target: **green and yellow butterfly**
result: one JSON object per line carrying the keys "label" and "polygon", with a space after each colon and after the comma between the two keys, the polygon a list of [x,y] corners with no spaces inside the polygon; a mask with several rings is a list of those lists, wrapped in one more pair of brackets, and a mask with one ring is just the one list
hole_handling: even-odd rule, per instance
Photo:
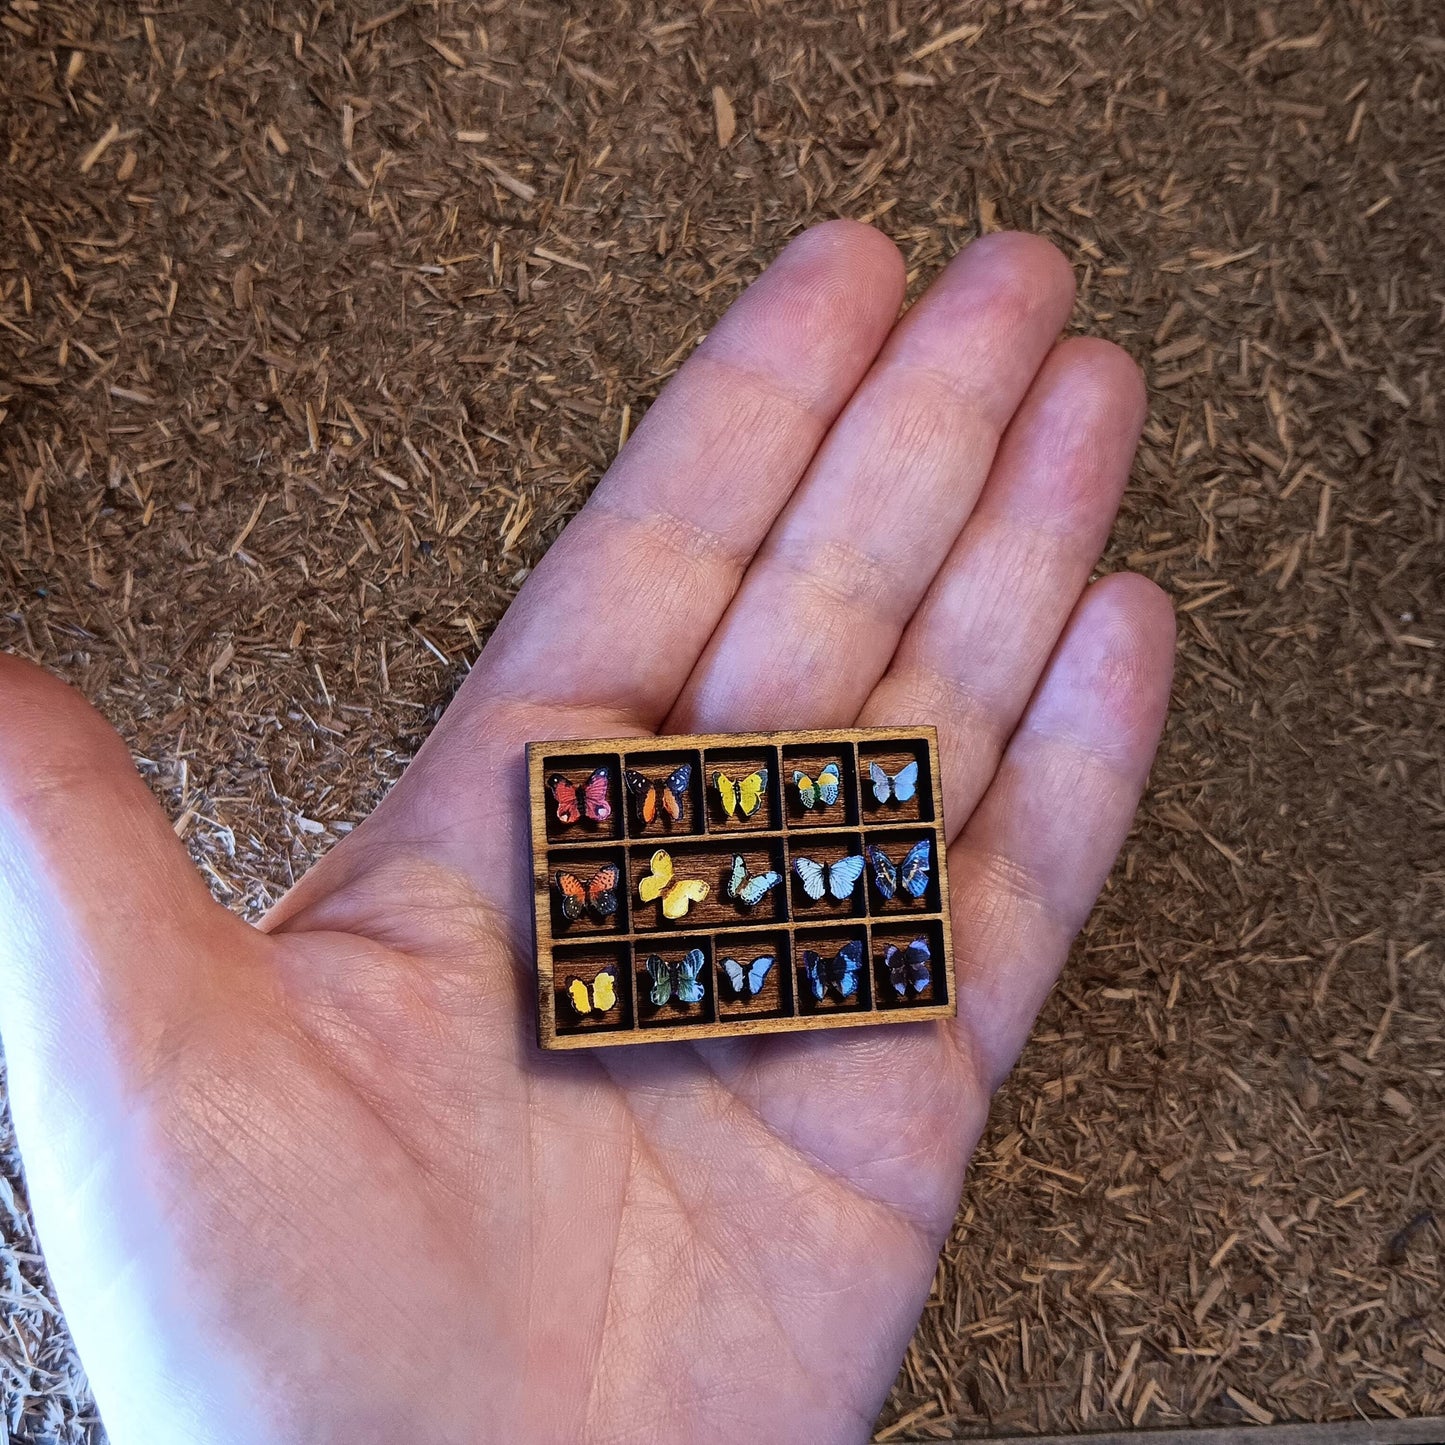
{"label": "green and yellow butterfly", "polygon": [[838,799],[841,783],[840,770],[837,763],[828,763],[820,771],[815,780],[799,769],[793,771],[793,781],[798,790],[800,802],[805,809],[811,810],[818,806],[831,807]]}

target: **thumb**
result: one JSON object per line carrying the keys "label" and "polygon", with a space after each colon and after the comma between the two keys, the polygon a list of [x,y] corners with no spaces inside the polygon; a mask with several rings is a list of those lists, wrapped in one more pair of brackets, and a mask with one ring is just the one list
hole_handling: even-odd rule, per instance
{"label": "thumb", "polygon": [[[212,901],[183,847],[138,775],[124,743],[79,694],[34,666],[0,654],[0,1017],[15,1125],[51,1271],[83,1346],[106,1335],[88,1315],[158,1228],[162,1207],[146,1177],[146,1136],[155,1126],[154,1104],[179,1056],[202,1036],[238,983],[239,966],[262,960],[259,935]],[[138,1318],[128,1346],[136,1349],[144,1333]]]}

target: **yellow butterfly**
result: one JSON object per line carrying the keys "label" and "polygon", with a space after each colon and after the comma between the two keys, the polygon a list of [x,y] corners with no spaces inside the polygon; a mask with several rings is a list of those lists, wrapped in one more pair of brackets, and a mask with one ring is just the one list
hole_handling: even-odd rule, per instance
{"label": "yellow butterfly", "polygon": [[724,814],[730,817],[737,815],[749,819],[757,810],[766,792],[768,780],[767,768],[761,768],[736,782],[720,771],[714,775],[714,781],[719,793]]}
{"label": "yellow butterfly", "polygon": [[566,995],[573,1011],[579,1019],[594,1013],[601,1014],[609,1012],[617,1002],[615,969],[608,968],[599,972],[593,979],[590,990],[586,981],[574,977],[566,983]]}
{"label": "yellow butterfly", "polygon": [[674,879],[674,864],[667,851],[659,849],[652,855],[650,862],[651,872],[639,881],[638,896],[643,903],[650,903],[662,897],[662,912],[667,919],[676,920],[684,917],[692,903],[705,901],[711,890],[709,884],[700,879]]}

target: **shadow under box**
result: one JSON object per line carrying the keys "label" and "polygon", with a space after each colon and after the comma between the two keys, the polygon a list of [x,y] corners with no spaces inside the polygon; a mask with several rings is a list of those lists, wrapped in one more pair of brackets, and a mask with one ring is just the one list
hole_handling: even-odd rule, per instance
{"label": "shadow under box", "polygon": [[[556,948],[553,959],[556,1032],[568,1034],[632,1029],[634,1016],[629,949],[625,945],[607,946],[595,944]],[[598,989],[597,980],[603,972],[611,973],[611,1007],[598,1007],[607,1002],[606,988]]]}
{"label": "shadow under box", "polygon": [[[938,843],[935,831],[900,828],[896,830],[872,831],[864,834],[864,846],[868,861],[866,874],[870,897],[870,911],[875,917],[941,912],[938,872]],[[904,886],[905,865],[913,849],[924,842],[928,845],[924,876],[926,882],[922,893],[915,899]],[[891,899],[885,897],[879,882],[880,867],[875,863],[872,850],[877,850],[892,867],[895,882],[894,895]],[[918,877],[919,869],[916,864],[912,872]]]}
{"label": "shadow under box", "polygon": [[[927,741],[921,738],[860,743],[858,751],[858,784],[863,823],[933,822],[930,756]],[[897,796],[900,788],[909,794],[905,799]]]}
{"label": "shadow under box", "polygon": [[[793,975],[788,936],[783,932],[730,932],[714,936],[715,973],[718,989],[718,1017],[720,1021],[791,1016],[793,1011]],[[760,961],[770,957],[774,960],[759,979]],[[727,968],[728,959],[736,966],[735,970]],[[735,971],[740,982],[733,981]]]}
{"label": "shadow under box", "polygon": [[[640,1028],[711,1023],[718,1013],[711,940],[703,936],[686,935],[637,942],[633,956],[634,976]],[[695,978],[702,988],[702,997],[696,1002],[686,1002],[678,996],[688,983],[682,965],[694,949],[702,953],[703,962]],[[652,996],[655,983],[669,994],[667,1003],[655,1003]],[[653,958],[661,961],[657,981],[649,963]]]}
{"label": "shadow under box", "polygon": [[[857,775],[853,748],[841,743],[834,745],[795,745],[784,747],[781,755],[784,807],[788,828],[793,829],[833,828],[858,825]],[[835,776],[837,793],[832,804],[823,800],[830,779]],[[814,799],[811,808],[804,803],[805,787]]]}
{"label": "shadow under box", "polygon": [[[636,842],[629,848],[630,898],[636,933],[696,930],[786,921],[788,904],[787,885],[783,873],[783,846],[780,838],[750,840],[744,833],[730,839],[689,840],[656,847]],[[763,891],[751,907],[727,894],[736,856],[742,856],[746,876],[753,879],[771,872],[778,874],[778,883]],[[663,907],[669,891],[681,881],[701,881],[709,886],[706,899],[690,902],[682,918],[667,919]],[[639,885],[655,873],[653,857],[658,852],[666,852],[672,869],[672,883],[664,887],[657,901],[645,903],[639,898]]]}
{"label": "shadow under box", "polygon": [[[771,747],[708,749],[704,756],[708,827],[710,833],[775,830],[781,829],[781,786],[777,750]],[[731,788],[720,787],[720,778],[726,780]],[[756,781],[760,775],[765,779],[760,788]]]}
{"label": "shadow under box", "polygon": [[[793,918],[798,922],[827,921],[834,918],[861,917],[867,910],[867,866],[860,836],[853,833],[817,833],[801,837],[795,835],[790,842],[789,886]],[[804,873],[815,878],[823,892],[816,900],[807,893],[803,878]],[[856,878],[846,895],[840,899],[835,892],[856,870]],[[862,866],[845,864],[847,859],[862,859]],[[843,871],[835,871],[840,863],[844,863]],[[820,874],[809,868],[815,864]]]}
{"label": "shadow under box", "polygon": [[[558,754],[545,756],[542,769],[546,804],[546,835],[549,843],[580,843],[622,838],[623,799],[619,761],[612,754]],[[588,793],[588,783],[599,770],[606,779],[604,795],[595,787]],[[564,824],[559,817],[559,811],[568,811],[573,807],[578,815],[576,821]],[[604,798],[607,815],[604,820],[591,815],[598,811],[597,803]]]}
{"label": "shadow under box", "polygon": [[[558,941],[589,935],[626,932],[629,913],[628,880],[625,851],[621,846],[614,848],[585,848],[549,851],[547,860],[552,936]],[[565,873],[581,886],[586,899],[579,918],[569,919],[563,910],[564,891],[560,880]],[[618,874],[615,890],[615,911],[610,914],[599,914],[598,909],[606,904],[600,871],[610,865],[615,866]]]}
{"label": "shadow under box", "polygon": [[[793,964],[800,1015],[814,1015],[841,1012],[866,1012],[872,1010],[872,975],[865,929],[859,927],[799,928],[793,936]],[[811,953],[818,956],[823,997],[818,998],[808,968]],[[859,964],[855,973],[839,955],[846,945],[856,945],[853,954]],[[841,991],[839,973],[857,978],[854,991],[846,996]]]}
{"label": "shadow under box", "polygon": [[[893,1010],[948,1002],[946,965],[942,922],[937,919],[925,919],[912,926],[902,922],[875,925],[872,932],[874,984],[878,1010]],[[900,956],[921,939],[927,950],[928,983],[921,989],[917,987],[917,976],[910,978],[910,964],[917,956],[911,958]],[[887,951],[891,948],[901,951],[893,956],[890,967]]]}
{"label": "shadow under box", "polygon": [[[648,750],[629,752],[623,759],[623,786],[627,833],[630,838],[646,840],[700,834],[704,831],[704,780],[701,754],[695,750]],[[674,819],[671,809],[675,806],[680,815]]]}

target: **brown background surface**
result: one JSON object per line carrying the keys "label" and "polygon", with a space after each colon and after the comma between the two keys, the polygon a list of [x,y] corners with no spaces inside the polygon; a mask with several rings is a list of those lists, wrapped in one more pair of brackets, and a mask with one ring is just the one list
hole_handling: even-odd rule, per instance
{"label": "brown background surface", "polygon": [[[0,39],[0,642],[70,677],[119,725],[221,898],[254,914],[367,811],[413,751],[507,601],[648,402],[721,309],[800,225],[836,214],[873,219],[900,243],[917,286],[980,228],[1029,226],[1055,239],[1079,271],[1078,325],[1118,339],[1145,365],[1154,393],[1148,437],[1106,566],[1140,567],[1174,592],[1182,611],[1176,708],[1137,833],[993,1123],[881,1434],[897,1440],[996,1429],[1381,1416],[1445,1410],[1442,822],[1441,328],[1445,315],[1445,48],[1437,0],[934,3],[314,3],[143,5],[4,0]],[[94,1413],[43,1276],[13,1148],[3,1183],[3,1412],[20,1440],[85,1439]]]}

